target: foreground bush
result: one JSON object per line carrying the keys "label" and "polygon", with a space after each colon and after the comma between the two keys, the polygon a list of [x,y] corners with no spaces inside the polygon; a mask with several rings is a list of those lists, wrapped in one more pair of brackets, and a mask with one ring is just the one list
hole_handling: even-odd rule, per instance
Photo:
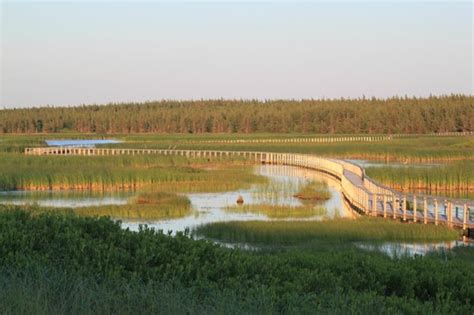
{"label": "foreground bush", "polygon": [[0,212],[0,312],[43,313],[88,313],[92,312],[135,313],[141,310],[150,313],[227,313],[231,312],[272,313],[276,312],[293,313],[335,312],[340,313],[470,313],[474,312],[474,266],[472,262],[454,258],[424,257],[392,259],[380,254],[360,252],[352,250],[325,252],[290,251],[253,253],[223,248],[203,240],[197,241],[180,234],[173,238],[143,227],[138,233],[121,229],[120,224],[105,218],[91,218],[45,214],[36,216],[14,209]]}

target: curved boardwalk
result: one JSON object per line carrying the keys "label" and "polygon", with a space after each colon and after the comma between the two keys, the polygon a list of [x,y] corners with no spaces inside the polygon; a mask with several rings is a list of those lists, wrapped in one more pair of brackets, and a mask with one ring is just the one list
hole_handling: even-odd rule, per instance
{"label": "curved boardwalk", "polygon": [[409,194],[398,192],[376,182],[365,175],[364,169],[357,165],[343,160],[324,158],[307,154],[236,151],[171,150],[165,149],[122,149],[100,148],[50,147],[25,149],[25,155],[79,155],[90,156],[97,155],[101,156],[108,155],[135,155],[154,154],[184,156],[188,158],[200,158],[217,159],[238,156],[260,163],[275,164],[297,166],[324,172],[340,180],[343,194],[348,203],[358,212],[373,216],[377,216],[427,224],[444,224],[450,227],[462,228],[469,236],[469,231],[474,228],[474,202],[465,200],[435,197],[433,196]]}

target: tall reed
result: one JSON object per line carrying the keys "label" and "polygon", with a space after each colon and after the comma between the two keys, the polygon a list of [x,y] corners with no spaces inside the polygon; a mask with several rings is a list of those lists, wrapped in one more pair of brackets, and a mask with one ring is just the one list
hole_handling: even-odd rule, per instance
{"label": "tall reed", "polygon": [[369,241],[418,241],[423,242],[456,240],[461,235],[459,231],[440,226],[417,224],[407,224],[376,218],[367,218],[363,217],[356,220],[348,219],[338,219],[323,221],[252,221],[218,222],[200,226],[194,231],[197,235],[228,242],[259,244],[272,244],[293,245],[315,241],[344,242]]}

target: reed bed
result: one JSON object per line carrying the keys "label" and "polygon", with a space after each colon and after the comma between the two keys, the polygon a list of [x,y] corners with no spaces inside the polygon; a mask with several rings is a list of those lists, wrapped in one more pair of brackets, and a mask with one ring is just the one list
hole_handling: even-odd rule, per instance
{"label": "reed bed", "polygon": [[387,166],[366,168],[367,175],[382,183],[398,190],[414,192],[419,191],[425,191],[431,193],[452,193],[454,192],[468,195],[468,193],[474,191],[474,161],[469,160],[460,162],[445,164],[447,165],[428,167],[393,167]]}
{"label": "reed bed", "polygon": [[413,241],[422,242],[445,241],[460,239],[460,231],[439,226],[418,224],[408,224],[376,218],[363,217],[356,220],[346,219],[338,219],[323,221],[253,221],[219,222],[200,226],[193,232],[197,235],[221,241],[236,243],[244,243],[266,245],[297,245],[314,241],[320,241],[342,243],[364,241],[376,242],[389,241]]}
{"label": "reed bed", "polygon": [[323,216],[327,214],[327,210],[323,207],[318,207],[311,205],[294,206],[282,205],[260,204],[251,204],[253,205],[229,206],[223,209],[226,211],[236,213],[254,213],[266,215],[269,218],[276,219],[299,218],[308,218],[316,216]]}
{"label": "reed bed", "polygon": [[[96,190],[100,191],[125,189],[134,190],[148,186],[163,186],[167,185],[184,188],[193,186],[200,190],[220,191],[237,187],[248,187],[253,183],[265,182],[264,178],[253,174],[251,168],[231,161],[202,161],[201,165],[197,167],[192,165],[190,161],[183,157],[157,156],[93,156],[89,157],[73,156],[27,156],[19,154],[0,155],[0,190]],[[209,168],[220,164],[225,166]],[[187,183],[183,187],[178,183]],[[202,165],[207,165],[207,169]]]}

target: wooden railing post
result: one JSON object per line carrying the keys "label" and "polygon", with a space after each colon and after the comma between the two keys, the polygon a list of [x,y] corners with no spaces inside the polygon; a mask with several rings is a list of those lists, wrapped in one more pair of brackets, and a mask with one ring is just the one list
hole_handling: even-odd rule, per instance
{"label": "wooden railing post", "polygon": [[463,230],[466,230],[467,228],[467,221],[468,217],[467,204],[464,204],[463,209]]}
{"label": "wooden railing post", "polygon": [[369,195],[368,193],[364,194],[366,195],[365,206],[364,212],[367,213],[369,213]]}
{"label": "wooden railing post", "polygon": [[434,199],[434,203],[435,217],[435,225],[438,225],[439,221],[438,223],[439,211],[439,207],[437,199]]}
{"label": "wooden railing post", "polygon": [[427,224],[428,222],[428,212],[427,199],[425,196],[423,199],[423,209],[424,213],[423,216],[424,220],[424,224]]}
{"label": "wooden railing post", "polygon": [[372,194],[372,216],[377,216],[377,196],[376,194]]}
{"label": "wooden railing post", "polygon": [[417,220],[417,202],[416,195],[414,195],[413,198],[413,220],[416,224]]}
{"label": "wooden railing post", "polygon": [[397,213],[400,207],[400,197],[395,195],[392,198],[392,203],[393,219],[397,219]]}
{"label": "wooden railing post", "polygon": [[386,218],[387,218],[387,197],[384,193],[383,198],[383,217]]}
{"label": "wooden railing post", "polygon": [[402,216],[403,221],[406,221],[407,219],[407,199],[405,194],[403,197],[402,212],[403,210],[403,218]]}
{"label": "wooden railing post", "polygon": [[451,227],[453,226],[453,215],[452,202],[449,201],[448,204],[448,226]]}

